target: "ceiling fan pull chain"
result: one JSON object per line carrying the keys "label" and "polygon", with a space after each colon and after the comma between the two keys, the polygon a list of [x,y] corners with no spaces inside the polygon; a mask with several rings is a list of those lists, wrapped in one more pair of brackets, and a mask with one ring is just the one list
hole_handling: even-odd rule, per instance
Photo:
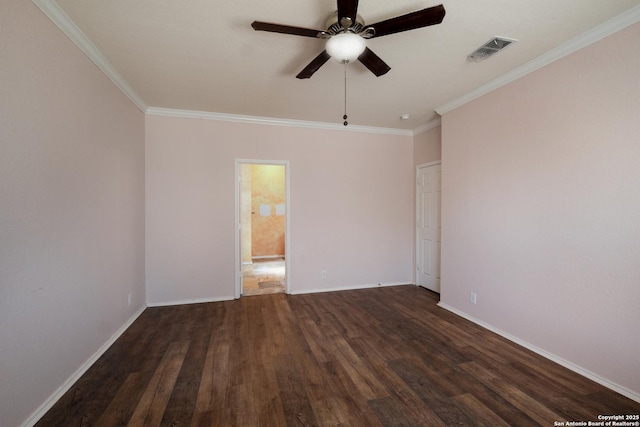
{"label": "ceiling fan pull chain", "polygon": [[346,126],[348,125],[347,117],[347,64],[345,61],[344,66],[344,113],[343,118],[344,120],[343,125]]}

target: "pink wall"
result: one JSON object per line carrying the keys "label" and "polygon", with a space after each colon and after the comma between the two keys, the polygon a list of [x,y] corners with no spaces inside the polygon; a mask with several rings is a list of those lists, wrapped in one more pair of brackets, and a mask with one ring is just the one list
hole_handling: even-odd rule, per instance
{"label": "pink wall", "polygon": [[[144,116],[83,53],[30,1],[8,0],[0,6],[0,262],[0,425],[20,426],[144,305]],[[132,306],[128,305],[128,294],[133,296]]]}
{"label": "pink wall", "polygon": [[[637,24],[461,107],[443,116],[443,162],[442,303],[609,381],[620,390],[640,398],[640,169],[640,50],[640,24]],[[470,291],[477,292],[477,306],[468,302]]]}
{"label": "pink wall", "polygon": [[[293,293],[383,284],[412,282],[413,197],[412,137],[225,122],[195,119],[146,116],[146,207],[147,299],[150,304],[234,298],[234,171],[236,159],[275,160],[289,161],[291,173],[291,247],[287,249],[291,265],[288,277]],[[327,271],[327,279],[321,279],[321,270]]]}
{"label": "pink wall", "polygon": [[413,159],[414,167],[419,165],[441,160],[442,156],[441,130],[441,126],[437,126],[426,131],[420,133],[414,136],[414,140]]}

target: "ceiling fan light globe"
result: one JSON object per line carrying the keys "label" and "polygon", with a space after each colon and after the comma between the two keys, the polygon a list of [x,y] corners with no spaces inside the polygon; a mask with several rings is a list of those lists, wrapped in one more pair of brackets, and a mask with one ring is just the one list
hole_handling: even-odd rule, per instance
{"label": "ceiling fan light globe", "polygon": [[356,60],[364,51],[366,47],[366,42],[362,37],[356,34],[347,32],[336,35],[330,38],[326,43],[325,49],[330,56],[339,63],[348,63]]}

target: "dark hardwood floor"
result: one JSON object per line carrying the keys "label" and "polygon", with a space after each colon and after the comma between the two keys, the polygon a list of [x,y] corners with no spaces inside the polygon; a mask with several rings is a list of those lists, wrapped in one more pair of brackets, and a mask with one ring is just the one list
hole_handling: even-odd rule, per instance
{"label": "dark hardwood floor", "polygon": [[358,426],[551,426],[560,421],[597,421],[598,414],[640,414],[640,404],[624,397],[436,306],[438,295],[413,285],[295,296],[280,294],[246,297],[233,301],[148,309],[36,425],[41,426],[331,426],[335,425]]}

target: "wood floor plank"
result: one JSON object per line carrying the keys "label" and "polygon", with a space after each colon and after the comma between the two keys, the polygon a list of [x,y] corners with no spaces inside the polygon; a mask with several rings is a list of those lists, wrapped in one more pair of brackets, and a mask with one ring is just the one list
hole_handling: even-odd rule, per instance
{"label": "wood floor plank", "polygon": [[407,358],[392,362],[392,368],[404,381],[420,398],[423,402],[431,408],[434,413],[448,425],[473,425],[474,421],[468,414],[468,413],[459,406],[435,383],[426,376],[424,371],[421,367],[421,362],[416,360]]}
{"label": "wood floor plank", "polygon": [[225,418],[228,406],[228,391],[230,386],[229,367],[228,369],[230,345],[225,338],[212,340],[207,352],[206,358],[201,375],[202,376],[197,395],[195,407],[196,425],[201,425],[200,417],[204,416],[208,418],[212,415],[209,411],[214,410],[218,422],[231,421],[230,418]]}
{"label": "wood floor plank", "polygon": [[568,421],[559,414],[553,411],[543,404],[519,389],[516,385],[501,377],[494,371],[485,368],[474,362],[469,362],[462,365],[464,369],[496,391],[512,404],[541,425],[545,425],[551,421]]}
{"label": "wood floor plank", "polygon": [[304,372],[300,370],[293,356],[286,354],[277,357],[275,363],[276,375],[279,389],[286,422],[287,425],[318,425],[306,390],[308,381]]}
{"label": "wood floor plank", "polygon": [[195,410],[199,388],[203,375],[203,371],[212,328],[214,324],[215,311],[207,309],[207,304],[198,304],[193,307],[195,317],[199,321],[191,321],[184,319],[192,325],[184,329],[189,333],[179,338],[191,341],[190,346],[186,355],[162,420],[161,426],[187,426],[191,424]]}
{"label": "wood floor plank", "polygon": [[504,420],[508,420],[511,425],[524,426],[533,425],[537,424],[534,420],[508,401],[505,397],[489,386],[480,381],[460,367],[451,371],[447,375],[449,380],[463,387],[469,393],[498,416]]}
{"label": "wood floor plank", "polygon": [[640,404],[625,397],[438,307],[438,295],[416,286],[398,286],[363,290],[301,295],[272,294],[214,303],[148,308],[114,344],[40,420],[37,427],[145,425],[206,427],[217,426],[413,426],[488,425],[547,426],[562,420],[597,420],[598,414],[640,414]]}
{"label": "wood floor plank", "polygon": [[380,421],[383,426],[399,426],[414,427],[420,425],[410,418],[405,411],[402,405],[393,396],[387,396],[387,397],[370,400],[369,404]]}
{"label": "wood floor plank", "polygon": [[[446,427],[445,422],[435,414],[430,406],[425,404],[415,392],[387,364],[376,369],[380,382],[384,384],[389,393],[389,397],[383,398],[386,404],[394,404],[393,412],[401,412],[413,423],[409,424],[413,426],[438,427]],[[393,420],[392,416],[388,414],[380,414],[380,412],[385,406],[378,405],[373,408],[381,420]],[[386,425],[394,425],[394,423],[387,424],[383,422]]]}
{"label": "wood floor plank", "polygon": [[127,425],[132,427],[147,426],[158,426],[161,421],[181,367],[190,343],[189,341],[171,343],[168,348],[166,353],[148,385]]}
{"label": "wood floor plank", "polygon": [[132,373],[126,379],[116,394],[95,425],[97,427],[103,427],[126,426],[132,415],[145,389],[147,384],[142,381],[140,373]]}
{"label": "wood floor plank", "polygon": [[315,360],[319,363],[326,363],[330,358],[334,348],[321,345],[324,340],[324,334],[313,320],[306,318],[301,320],[300,326],[306,342],[314,356]]}
{"label": "wood floor plank", "polygon": [[366,361],[366,359],[359,357],[352,347],[345,339],[336,338],[336,346],[338,351],[335,355],[345,368],[348,374],[365,399],[374,399],[384,397],[388,395],[386,390],[379,382],[376,377],[376,373]]}
{"label": "wood floor plank", "polygon": [[501,418],[485,405],[481,402],[472,394],[463,394],[452,397],[452,399],[459,404],[457,405],[464,409],[474,421],[474,425],[482,426],[503,427],[509,427],[515,424],[508,423]]}

